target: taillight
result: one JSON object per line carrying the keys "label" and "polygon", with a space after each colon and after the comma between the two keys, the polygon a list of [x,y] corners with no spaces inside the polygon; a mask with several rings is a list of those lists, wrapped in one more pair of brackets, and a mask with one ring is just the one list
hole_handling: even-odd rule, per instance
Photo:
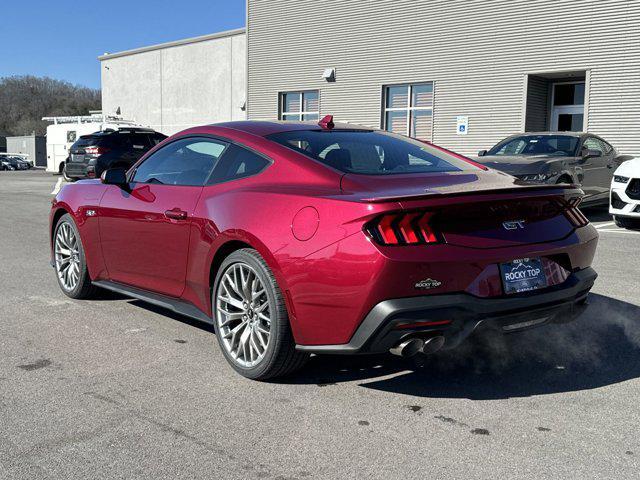
{"label": "taillight", "polygon": [[583,227],[589,224],[589,221],[579,209],[578,207],[582,201],[582,197],[574,197],[567,202],[564,211],[564,213],[567,218],[574,227]]}
{"label": "taillight", "polygon": [[85,148],[85,154],[92,155],[96,155],[96,156],[104,154],[108,152],[109,150],[108,148],[97,146],[91,146]]}
{"label": "taillight", "polygon": [[365,231],[378,243],[384,245],[413,245],[437,243],[440,242],[438,236],[429,223],[429,222],[434,213],[430,212],[411,212],[407,213],[396,213],[383,215],[366,224]]}

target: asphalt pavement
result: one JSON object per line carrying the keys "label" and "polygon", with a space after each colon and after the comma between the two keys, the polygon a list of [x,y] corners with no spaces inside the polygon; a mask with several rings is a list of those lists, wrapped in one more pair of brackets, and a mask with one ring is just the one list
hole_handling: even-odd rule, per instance
{"label": "asphalt pavement", "polygon": [[266,384],[241,378],[226,364],[210,327],[134,300],[107,293],[94,301],[73,301],[60,293],[49,259],[47,227],[51,196],[59,177],[40,171],[0,172],[0,356],[0,479],[110,479],[153,478],[215,479],[570,478],[637,478],[640,465],[640,233],[618,229],[603,209],[585,211],[602,234],[594,265],[600,276],[593,291],[587,313],[573,324],[550,326],[502,338],[481,331],[457,351],[414,362],[386,355],[371,357],[313,357],[302,373]]}

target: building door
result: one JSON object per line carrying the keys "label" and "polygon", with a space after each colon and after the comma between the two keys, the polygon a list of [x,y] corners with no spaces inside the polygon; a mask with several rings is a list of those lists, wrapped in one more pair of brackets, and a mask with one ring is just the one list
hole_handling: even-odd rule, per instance
{"label": "building door", "polygon": [[551,131],[584,131],[584,106],[585,86],[585,82],[560,82],[553,84],[552,97],[551,124]]}

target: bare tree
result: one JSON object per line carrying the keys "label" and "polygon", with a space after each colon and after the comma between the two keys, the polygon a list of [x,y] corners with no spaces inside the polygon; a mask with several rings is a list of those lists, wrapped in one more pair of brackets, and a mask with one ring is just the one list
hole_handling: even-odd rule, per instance
{"label": "bare tree", "polygon": [[101,103],[100,90],[75,85],[46,77],[24,76],[0,77],[0,134],[7,135],[29,135],[33,133],[40,135],[44,134],[48,123],[41,120],[42,116],[86,115],[89,110],[99,110]]}

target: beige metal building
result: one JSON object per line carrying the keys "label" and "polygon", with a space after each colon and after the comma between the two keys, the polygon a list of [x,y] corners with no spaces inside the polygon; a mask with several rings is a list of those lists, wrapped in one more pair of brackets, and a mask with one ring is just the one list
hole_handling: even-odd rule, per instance
{"label": "beige metal building", "polygon": [[601,135],[624,153],[640,155],[640,0],[248,0],[248,118],[314,119],[325,114],[334,114],[337,120],[350,121],[420,137],[471,155],[514,132],[545,130],[585,130]]}
{"label": "beige metal building", "polygon": [[102,109],[106,115],[117,115],[128,120],[153,128],[165,134],[171,134],[195,125],[224,121],[245,119],[247,56],[245,28],[229,31],[115,53],[101,56]]}

